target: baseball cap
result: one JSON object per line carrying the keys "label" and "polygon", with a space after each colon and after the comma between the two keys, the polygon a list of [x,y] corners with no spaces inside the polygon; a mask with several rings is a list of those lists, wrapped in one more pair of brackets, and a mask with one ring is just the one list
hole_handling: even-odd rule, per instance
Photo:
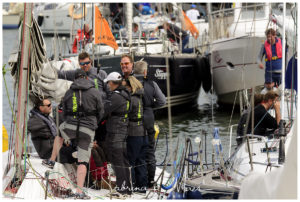
{"label": "baseball cap", "polygon": [[265,83],[272,83],[272,78],[271,77],[267,77],[266,79],[265,77]]}
{"label": "baseball cap", "polygon": [[192,3],[191,8],[196,8],[196,6],[197,5],[193,4]]}
{"label": "baseball cap", "polygon": [[112,72],[106,77],[108,78],[104,79],[104,81],[105,83],[109,81],[118,81],[122,80],[122,76],[117,72]]}

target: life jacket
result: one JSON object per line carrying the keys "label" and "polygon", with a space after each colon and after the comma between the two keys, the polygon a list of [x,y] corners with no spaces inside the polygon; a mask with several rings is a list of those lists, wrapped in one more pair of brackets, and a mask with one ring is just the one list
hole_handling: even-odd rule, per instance
{"label": "life jacket", "polygon": [[91,111],[85,110],[83,105],[82,104],[82,90],[74,90],[72,98],[72,104],[73,102],[72,110],[68,110],[66,111],[66,115],[73,116],[75,120],[76,118],[77,120],[76,137],[75,144],[78,145],[79,135],[79,131],[81,118],[88,116],[97,116],[97,111],[95,110]]}
{"label": "life jacket", "polygon": [[75,38],[73,43],[72,50],[73,53],[77,53],[77,39],[79,43],[84,41],[86,43],[89,39],[90,37],[88,33],[86,32],[84,32],[82,33],[83,30],[79,29],[77,30],[77,34]]}
{"label": "life jacket", "polygon": [[277,56],[274,56],[272,57],[272,51],[270,43],[266,40],[264,46],[266,53],[266,57],[267,55],[266,61],[270,61],[271,59],[272,58],[272,60],[276,60],[280,58],[282,58],[282,50],[281,39],[276,37],[277,41],[275,42],[276,48],[276,52]]}

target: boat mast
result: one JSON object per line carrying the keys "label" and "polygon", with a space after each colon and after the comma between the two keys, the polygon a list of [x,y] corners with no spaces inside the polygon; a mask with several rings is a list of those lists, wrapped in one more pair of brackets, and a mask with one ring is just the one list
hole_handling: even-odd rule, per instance
{"label": "boat mast", "polygon": [[284,119],[284,102],[284,98],[285,80],[285,64],[286,48],[285,29],[285,25],[286,9],[286,5],[284,1],[283,6],[283,25],[282,30],[283,28],[282,39],[282,85],[281,102],[281,118]]}
{"label": "boat mast", "polygon": [[30,35],[30,27],[32,23],[32,15],[33,3],[24,3],[24,15],[22,35],[21,56],[21,63],[19,69],[18,91],[18,106],[16,127],[17,127],[14,133],[15,141],[15,145],[16,171],[16,177],[21,180],[21,161],[23,150],[23,144],[25,129],[26,114],[26,110],[28,90],[28,73],[29,73],[28,69],[30,66],[29,62],[30,52],[30,44],[31,40]]}
{"label": "boat mast", "polygon": [[127,23],[127,28],[128,36],[129,42],[128,40],[129,49],[129,53],[131,53],[132,43],[132,26],[133,10],[132,3],[127,3],[126,6],[127,16],[126,14],[127,20],[126,19]]}

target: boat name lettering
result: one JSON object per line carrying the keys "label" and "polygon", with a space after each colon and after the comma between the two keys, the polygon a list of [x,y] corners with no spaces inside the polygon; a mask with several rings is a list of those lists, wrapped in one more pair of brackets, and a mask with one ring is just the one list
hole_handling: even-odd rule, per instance
{"label": "boat name lettering", "polygon": [[155,75],[156,78],[159,79],[164,79],[164,81],[167,77],[167,73],[162,71],[163,70],[157,69]]}

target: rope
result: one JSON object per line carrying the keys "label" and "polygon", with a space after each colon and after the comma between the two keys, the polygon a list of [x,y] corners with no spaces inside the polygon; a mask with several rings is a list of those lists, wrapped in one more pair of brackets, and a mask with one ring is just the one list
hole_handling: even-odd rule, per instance
{"label": "rope", "polygon": [[[4,80],[5,89],[6,93],[10,108],[12,115],[12,119],[15,121],[11,123],[10,140],[9,142],[12,143],[9,146],[8,164],[7,167],[9,170],[11,161],[11,156],[13,152],[12,151],[13,147],[14,139],[12,134],[14,131],[13,123],[15,122],[16,124],[16,117],[14,111],[15,106],[15,102],[13,102],[13,106],[11,102],[9,93],[5,76],[7,71],[7,69],[5,69],[6,64],[4,64],[2,68],[3,82]],[[15,100],[15,96],[16,94],[14,90],[14,99],[12,100]]]}
{"label": "rope", "polygon": [[[17,132],[15,133],[20,137],[18,138],[22,139],[20,132],[20,131],[17,124],[16,125],[15,123],[17,123],[17,119],[15,114],[10,100],[9,95],[7,84],[5,77],[6,72],[7,70],[5,68],[6,65],[3,65],[2,71],[3,77],[4,82],[7,96],[9,103],[9,104],[12,114],[14,121],[14,123],[13,125],[17,126],[16,127]],[[9,150],[9,153],[11,154],[13,153],[13,149],[14,149],[11,143],[11,146]],[[16,154],[14,151],[14,166],[16,166]],[[9,162],[7,163],[9,163],[7,168],[10,168],[10,159]],[[11,156],[11,155],[9,155],[9,159]],[[12,139],[12,134],[11,137]],[[13,128],[15,128],[14,126]]]}

